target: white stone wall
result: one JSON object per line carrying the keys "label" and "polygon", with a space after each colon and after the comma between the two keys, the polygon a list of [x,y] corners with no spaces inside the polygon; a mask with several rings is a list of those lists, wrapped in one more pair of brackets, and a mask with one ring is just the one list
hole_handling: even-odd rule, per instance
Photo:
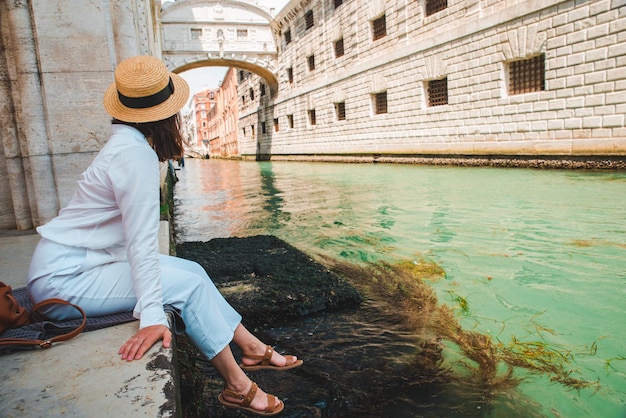
{"label": "white stone wall", "polygon": [[[389,154],[550,155],[569,156],[592,155],[626,155],[626,2],[622,0],[575,1],[483,0],[448,0],[448,8],[431,16],[424,17],[424,1],[346,1],[335,11],[331,0],[305,1],[293,0],[272,22],[279,41],[279,94],[259,111],[240,112],[240,131],[264,119],[269,127],[277,117],[282,128],[277,132],[270,128],[265,136],[257,129],[260,143],[241,137],[241,153],[250,156],[267,151],[273,155],[312,154]],[[530,57],[545,53],[545,91],[514,95],[507,94],[507,66],[509,61]],[[426,106],[425,82],[442,77],[448,80],[448,105],[431,107]],[[371,19],[386,15],[387,36],[377,41],[371,39]],[[371,94],[387,91],[388,114],[373,115]],[[335,59],[332,42],[344,37],[345,56]],[[334,103],[345,101],[346,121],[336,121]],[[304,13],[313,9],[316,25],[307,31],[304,27]],[[310,126],[306,112],[315,109],[318,124]],[[306,58],[315,55],[316,71],[308,71]],[[288,82],[286,70],[293,67],[294,84]],[[294,129],[287,129],[287,115],[293,115]],[[288,29],[293,41],[288,46],[283,37]]]}
{"label": "white stone wall", "polygon": [[0,2],[1,29],[0,70],[0,132],[3,149],[0,159],[0,179],[0,228],[28,229],[42,224],[53,218],[70,199],[79,176],[107,139],[110,131],[110,119],[102,105],[103,93],[113,79],[113,71],[118,62],[131,55],[156,53],[155,11],[150,0],[113,0],[94,2],[79,0],[31,0],[27,2]]}

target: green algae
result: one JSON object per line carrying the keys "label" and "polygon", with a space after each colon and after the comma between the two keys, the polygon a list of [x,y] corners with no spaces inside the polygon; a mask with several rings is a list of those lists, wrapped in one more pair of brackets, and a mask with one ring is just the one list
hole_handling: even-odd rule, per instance
{"label": "green algae", "polygon": [[[559,383],[571,389],[599,388],[599,383],[576,377],[574,371],[575,357],[570,349],[543,341],[543,334],[558,335],[554,330],[542,326],[533,319],[529,322],[538,339],[534,341],[523,341],[513,335],[507,343],[475,330],[465,330],[456,315],[469,316],[471,312],[467,299],[452,291],[447,291],[454,306],[439,302],[435,291],[428,281],[445,277],[445,271],[434,262],[421,258],[417,261],[401,261],[393,264],[381,261],[363,265],[352,264],[328,259],[324,260],[331,269],[349,280],[366,295],[393,301],[397,313],[404,316],[407,323],[423,341],[416,361],[428,361],[442,373],[450,374],[450,370],[442,368],[441,349],[434,361],[423,356],[425,347],[432,351],[433,342],[449,342],[455,345],[463,357],[460,362],[467,374],[456,376],[460,379],[471,378],[477,384],[487,389],[516,387],[522,380],[514,370],[523,369],[532,373],[547,376],[550,381]],[[597,345],[595,341],[591,346],[589,355],[594,355]],[[617,357],[607,362],[606,366],[610,368],[610,361],[625,360]]]}

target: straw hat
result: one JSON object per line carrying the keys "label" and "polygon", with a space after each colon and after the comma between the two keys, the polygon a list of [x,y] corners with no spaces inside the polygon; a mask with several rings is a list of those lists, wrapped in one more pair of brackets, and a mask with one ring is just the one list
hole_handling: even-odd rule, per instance
{"label": "straw hat", "polygon": [[104,106],[107,112],[116,119],[127,122],[140,123],[157,121],[169,118],[179,112],[188,100],[189,96],[189,87],[185,80],[176,74],[169,72],[166,66],[160,59],[150,56],[135,56],[122,61],[115,70],[115,80],[106,91],[104,97]]}

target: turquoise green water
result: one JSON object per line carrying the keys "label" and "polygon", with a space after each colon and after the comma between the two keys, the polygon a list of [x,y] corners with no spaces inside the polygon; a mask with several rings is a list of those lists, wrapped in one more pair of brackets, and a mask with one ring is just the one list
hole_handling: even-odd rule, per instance
{"label": "turquoise green water", "polygon": [[599,382],[599,389],[571,390],[542,376],[529,375],[518,389],[544,407],[540,415],[560,417],[626,417],[626,307],[626,172],[606,172],[415,166],[405,165],[347,164],[189,160],[178,174],[180,181],[175,185],[177,242],[204,241],[219,237],[272,234],[305,251],[353,261],[395,260],[425,257],[438,263],[447,271],[445,280],[434,283],[441,301],[455,306],[454,295],[467,299],[470,315],[458,315],[464,327],[484,332],[506,343],[514,336],[523,341],[544,341],[573,354],[572,376]]}

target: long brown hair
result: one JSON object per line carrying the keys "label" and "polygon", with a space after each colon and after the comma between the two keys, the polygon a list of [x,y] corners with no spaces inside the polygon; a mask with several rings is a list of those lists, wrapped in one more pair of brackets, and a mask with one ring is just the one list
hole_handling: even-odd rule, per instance
{"label": "long brown hair", "polygon": [[152,147],[158,155],[159,161],[163,162],[169,159],[177,159],[183,156],[183,135],[181,131],[179,112],[166,119],[158,121],[142,123],[136,123],[121,121],[114,118],[111,122],[115,124],[124,124],[135,128],[141,132],[151,143]]}

